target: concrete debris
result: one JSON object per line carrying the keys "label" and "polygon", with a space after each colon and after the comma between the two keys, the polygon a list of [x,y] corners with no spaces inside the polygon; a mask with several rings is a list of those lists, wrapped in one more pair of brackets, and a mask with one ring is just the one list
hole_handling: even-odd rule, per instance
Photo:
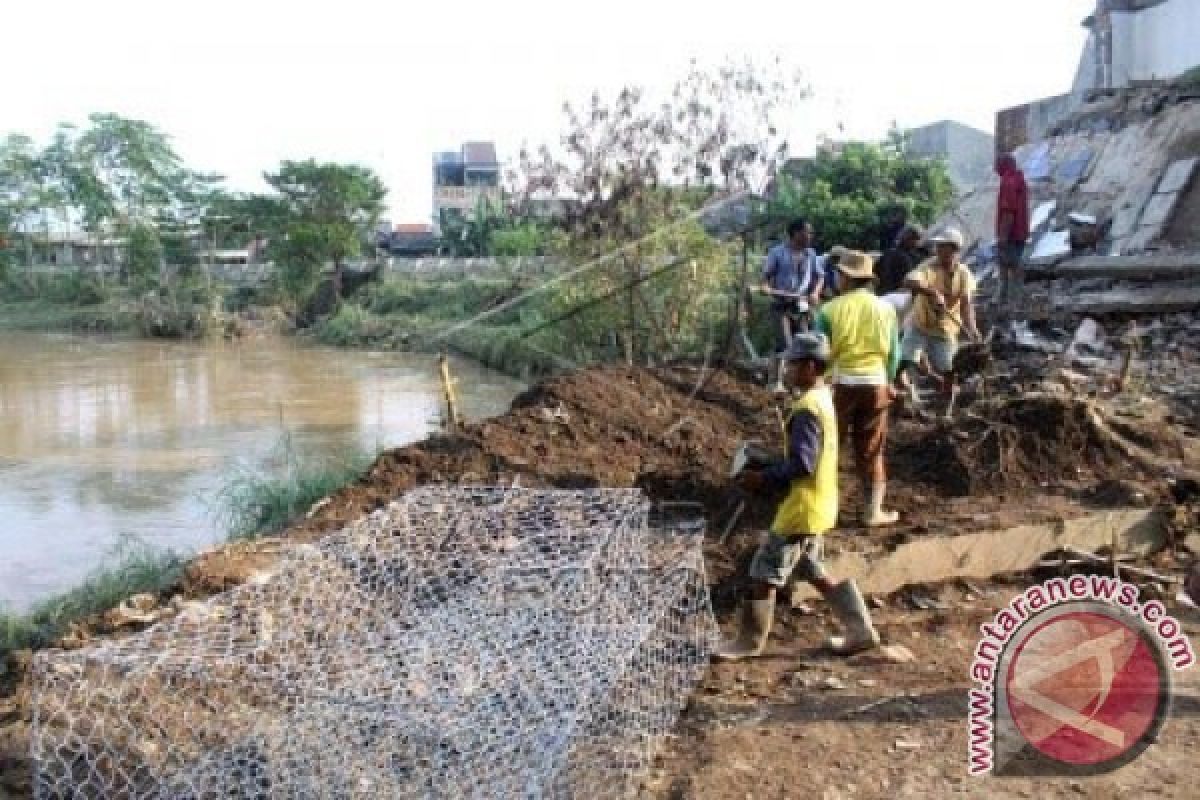
{"label": "concrete debris", "polygon": [[916,657],[909,648],[902,645],[894,644],[892,645],[885,645],[880,648],[879,653],[884,659],[892,663],[900,664],[916,662]]}
{"label": "concrete debris", "polygon": [[1110,314],[1154,314],[1190,311],[1200,309],[1200,287],[1171,287],[1136,289],[1124,288],[1101,292],[1087,292],[1060,298],[1055,306],[1058,311],[1077,314],[1082,313],[1097,315]]}
{"label": "concrete debris", "polygon": [[[1021,526],[1005,530],[945,537],[929,537],[903,544],[887,554],[844,552],[830,559],[829,572],[855,579],[862,591],[869,594],[891,594],[913,584],[944,582],[961,578],[984,578],[1027,571],[1037,566],[1045,554],[1070,546],[1084,551],[1110,547],[1115,536],[1120,543],[1121,552],[1142,555],[1157,553],[1166,545],[1165,519],[1155,510],[1134,509],[1097,513],[1047,524]],[[815,596],[815,590],[805,586],[804,596]]]}
{"label": "concrete debris", "polygon": [[1103,278],[1135,280],[1151,280],[1169,278],[1200,278],[1200,253],[1194,254],[1157,254],[1117,257],[1092,256],[1075,258],[1058,264],[1043,274],[1051,277],[1063,279]]}
{"label": "concrete debris", "polygon": [[1050,231],[1043,235],[1037,242],[1030,256],[1031,261],[1042,261],[1065,257],[1071,253],[1070,236],[1070,231]]}
{"label": "concrete debris", "polygon": [[1051,218],[1057,206],[1057,201],[1051,200],[1041,204],[1034,209],[1031,215],[1030,228],[1035,231],[1040,230]]}

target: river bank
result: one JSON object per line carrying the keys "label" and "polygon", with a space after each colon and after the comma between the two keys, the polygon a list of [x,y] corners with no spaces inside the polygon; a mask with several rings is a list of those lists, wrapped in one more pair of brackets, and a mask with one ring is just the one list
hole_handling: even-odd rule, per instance
{"label": "river bank", "polygon": [[[432,483],[581,487],[639,487],[655,501],[700,503],[713,526],[705,550],[714,609],[726,624],[744,588],[744,567],[771,512],[770,498],[750,499],[741,518],[723,532],[732,503],[726,468],[739,439],[775,440],[775,400],[749,376],[688,365],[653,370],[606,367],[559,376],[519,395],[508,413],[383,453],[359,479],[314,504],[278,536],[223,545],[188,561],[173,584],[116,610],[80,621],[59,646],[85,647],[109,637],[130,635],[200,600],[254,579],[291,548],[311,542],[375,511],[409,488]],[[819,655],[815,644],[831,622],[823,604],[809,601],[781,620],[773,660],[713,669],[672,745],[647,780],[649,797],[742,798],[749,787],[737,764],[757,758],[764,742],[774,749],[820,749],[804,731],[820,731],[819,741],[853,742],[860,768],[852,778],[868,797],[885,794],[890,781],[902,780],[912,792],[962,782],[966,697],[960,688],[967,671],[974,621],[1002,605],[1010,588],[1005,581],[976,580],[927,588],[917,611],[904,590],[875,597],[877,620],[891,644],[902,644],[903,664],[877,655],[845,662]],[[1155,503],[1171,503],[1169,486],[1151,458],[1130,460],[1148,442],[1165,458],[1184,446],[1163,418],[1143,409],[1141,421],[1122,420],[1120,434],[1085,424],[1094,410],[1064,394],[1022,399],[1003,394],[963,411],[987,424],[963,429],[984,442],[1036,418],[1036,434],[1015,441],[1018,455],[979,447],[950,428],[900,422],[891,442],[891,503],[904,515],[897,528],[868,532],[857,527],[858,494],[848,453],[842,462],[844,523],[830,538],[830,557],[863,552],[869,563],[885,561],[910,542],[937,541],[1016,526],[1091,525],[1092,509],[1125,509],[1131,502],[1149,516]],[[0,696],[0,785],[19,798],[28,794],[28,653],[10,654]],[[1200,735],[1194,716],[1179,717],[1147,765],[1186,763],[1181,755]],[[836,715],[895,692],[915,697],[902,717],[881,708],[867,728]],[[927,770],[897,775],[896,740],[931,753]],[[812,773],[784,758],[774,782],[786,787]],[[1150,774],[1139,768],[1099,787],[1113,793]],[[819,778],[822,787],[838,785],[846,770],[836,764]],[[846,702],[830,705],[820,700],[817,685],[846,694]],[[1042,796],[1072,796],[1077,790],[1066,784],[1039,787]],[[947,617],[948,604],[969,606],[975,616]],[[787,667],[799,663],[798,678]]]}
{"label": "river bank", "polygon": [[[231,525],[220,502],[247,478],[305,478],[307,466],[333,467],[352,462],[359,472],[380,450],[419,440],[440,427],[443,401],[435,356],[332,348],[290,337],[263,336],[229,341],[179,341],[132,336],[2,332],[0,336],[0,478],[0,607],[23,611],[47,596],[70,589],[126,537],[182,554],[220,542],[228,532],[258,532],[253,520]],[[451,360],[463,413],[471,420],[502,412],[523,384],[464,360]],[[337,478],[316,490],[322,495],[349,480],[336,468]]]}

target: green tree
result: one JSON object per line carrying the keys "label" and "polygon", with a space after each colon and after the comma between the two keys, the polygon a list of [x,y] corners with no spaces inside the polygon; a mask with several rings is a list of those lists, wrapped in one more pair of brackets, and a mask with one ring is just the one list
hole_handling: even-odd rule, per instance
{"label": "green tree", "polygon": [[[314,248],[308,257],[320,264],[329,261],[334,265],[333,288],[335,297],[340,299],[342,292],[342,278],[345,261],[361,252],[363,242],[369,237],[382,211],[387,191],[379,177],[370,169],[362,166],[310,161],[284,161],[277,172],[265,174],[265,179],[279,194],[287,215],[287,221],[284,234],[289,240],[295,235],[307,248]],[[289,244],[285,251],[294,251],[295,247]]]}
{"label": "green tree", "polygon": [[130,284],[142,290],[155,283],[159,277],[164,255],[164,248],[156,228],[147,224],[139,223],[131,226],[127,232],[127,271]]}
{"label": "green tree", "polygon": [[814,157],[793,174],[782,176],[766,211],[770,218],[782,225],[790,218],[803,217],[813,225],[819,242],[826,247],[837,245],[867,250],[876,249],[889,210],[899,207],[906,210],[910,219],[928,225],[952,200],[954,191],[943,161],[932,159],[915,158],[906,154],[902,137],[894,134],[883,144],[855,142],[821,146]]}

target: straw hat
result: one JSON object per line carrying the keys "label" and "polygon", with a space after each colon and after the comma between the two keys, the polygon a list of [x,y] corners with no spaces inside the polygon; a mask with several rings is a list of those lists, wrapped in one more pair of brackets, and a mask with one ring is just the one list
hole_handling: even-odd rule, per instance
{"label": "straw hat", "polygon": [[857,251],[845,251],[841,256],[838,263],[838,269],[841,274],[851,279],[865,279],[874,277],[874,259],[868,254]]}

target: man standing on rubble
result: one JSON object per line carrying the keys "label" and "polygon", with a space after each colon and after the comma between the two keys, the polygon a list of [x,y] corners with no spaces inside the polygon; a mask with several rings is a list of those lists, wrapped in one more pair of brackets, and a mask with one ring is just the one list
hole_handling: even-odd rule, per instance
{"label": "man standing on rubble", "polygon": [[996,236],[1001,280],[999,306],[1006,317],[1020,308],[1024,279],[1022,264],[1026,244],[1030,234],[1030,216],[1028,190],[1024,175],[1011,155],[1005,155],[997,159],[995,170],[1000,177],[1000,186],[997,201]]}
{"label": "man standing on rubble", "polygon": [[752,493],[787,487],[788,492],[778,508],[769,534],[756,552],[749,571],[754,584],[751,601],[744,607],[737,641],[722,646],[716,657],[733,661],[760,656],[764,652],[773,621],[777,593],[794,578],[811,583],[830,604],[845,628],[845,635],[831,637],[826,644],[837,654],[848,655],[875,647],[880,641],[861,593],[851,579],[835,584],[822,566],[822,536],[836,525],[838,513],[838,432],[832,393],[822,380],[831,358],[829,342],[820,334],[806,333],[795,336],[785,356],[787,381],[797,392],[787,416],[784,446],[785,459],[761,469],[746,469],[737,478],[740,487]]}
{"label": "man standing on rubble", "polygon": [[[929,239],[936,249],[933,258],[925,262],[906,279],[904,286],[913,292],[914,300],[912,314],[903,338],[901,373],[906,373],[925,357],[939,377],[943,394],[948,397],[947,414],[953,407],[957,391],[957,379],[954,373],[954,359],[957,351],[959,334],[964,330],[974,340],[980,339],[975,317],[973,299],[976,288],[976,280],[969,268],[959,260],[963,245],[963,235],[956,229],[950,228]],[[914,406],[918,405],[914,377],[908,374],[908,382]]]}
{"label": "man standing on rubble", "polygon": [[776,335],[776,356],[773,367],[775,375],[774,385],[777,392],[783,392],[782,359],[794,334],[809,329],[809,310],[819,304],[823,283],[817,252],[811,247],[813,232],[811,225],[802,219],[796,219],[787,226],[787,241],[776,246],[769,251],[763,273],[763,291],[772,297],[771,309]]}
{"label": "man standing on rubble", "polygon": [[873,259],[863,252],[845,251],[838,262],[840,296],[823,306],[815,321],[815,329],[831,340],[833,392],[840,434],[849,433],[854,449],[855,461],[862,488],[864,505],[863,524],[869,527],[891,526],[898,521],[898,514],[883,509],[887,478],[884,454],[888,425],[889,409],[895,397],[893,386],[900,361],[900,347],[896,309],[874,293],[875,275]]}

